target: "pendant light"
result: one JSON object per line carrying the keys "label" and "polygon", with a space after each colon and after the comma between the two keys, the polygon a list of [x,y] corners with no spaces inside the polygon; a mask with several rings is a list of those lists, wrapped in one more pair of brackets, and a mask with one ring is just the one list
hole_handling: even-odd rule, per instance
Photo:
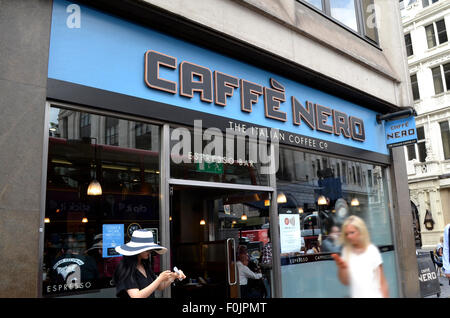
{"label": "pendant light", "polygon": [[359,201],[355,196],[351,201],[350,205],[353,206],[358,206],[360,205]]}
{"label": "pendant light", "polygon": [[327,200],[325,196],[321,195],[321,197],[320,195],[317,201],[317,203],[319,206],[323,205],[327,205]]}
{"label": "pendant light", "polygon": [[96,156],[97,150],[97,140],[94,136],[90,138],[95,140],[94,149],[94,159],[95,167],[94,174],[94,178],[90,183],[87,190],[87,195],[95,196],[102,195],[102,189],[100,183],[96,180],[97,160],[97,154]]}
{"label": "pendant light", "polygon": [[241,216],[241,220],[246,221],[247,220],[247,216],[244,212]]}
{"label": "pendant light", "polygon": [[280,192],[277,197],[277,203],[286,203],[287,201],[286,195],[282,192]]}

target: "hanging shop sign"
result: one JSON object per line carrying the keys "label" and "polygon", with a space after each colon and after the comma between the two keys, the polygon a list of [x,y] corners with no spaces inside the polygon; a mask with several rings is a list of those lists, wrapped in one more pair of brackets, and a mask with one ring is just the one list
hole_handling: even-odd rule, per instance
{"label": "hanging shop sign", "polygon": [[384,125],[385,125],[385,129],[386,143],[388,148],[396,147],[418,142],[417,141],[417,134],[416,130],[415,117],[411,116],[409,117],[391,121],[386,121]]}

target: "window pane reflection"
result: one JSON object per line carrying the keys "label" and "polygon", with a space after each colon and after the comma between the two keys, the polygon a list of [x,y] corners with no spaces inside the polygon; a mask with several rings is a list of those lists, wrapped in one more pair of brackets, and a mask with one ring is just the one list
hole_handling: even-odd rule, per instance
{"label": "window pane reflection", "polygon": [[355,4],[354,0],[330,0],[330,4],[331,16],[335,18],[347,26],[356,31],[358,31],[356,13],[355,8]]}
{"label": "window pane reflection", "polygon": [[[49,134],[45,229],[43,296],[68,295],[113,287],[110,280],[121,257],[114,252],[114,245],[128,242],[134,229],[141,228],[159,229],[159,127],[152,125],[58,108],[51,108]],[[100,184],[101,195],[88,195],[88,187],[94,179]],[[152,263],[154,272],[159,272],[159,257],[153,257]],[[116,237],[109,236],[114,229]],[[116,295],[112,290],[110,297]]]}
{"label": "window pane reflection", "polygon": [[[339,244],[334,233],[338,231],[344,220],[349,216],[353,214],[360,216],[366,221],[371,234],[373,243],[377,245],[388,245],[392,244],[387,204],[381,167],[374,165],[286,149],[280,149],[280,167],[277,174],[277,182],[279,214],[285,214],[289,220],[289,215],[299,215],[301,238],[299,248],[294,252],[300,254],[317,253],[321,252],[328,253],[339,250]],[[335,247],[329,245],[333,242]]]}
{"label": "window pane reflection", "polygon": [[[385,252],[382,256],[390,261],[382,265],[388,273],[395,272],[395,266],[391,261],[393,245],[386,193],[386,181],[383,177],[383,170],[381,166],[294,150],[287,148],[280,148],[280,164],[277,176],[278,209],[280,230],[282,286],[284,297],[348,297],[346,287],[339,282],[336,273],[336,266],[330,255],[341,250],[340,235],[342,223],[352,214],[363,218],[368,227],[372,243]],[[297,282],[302,281],[301,287]],[[327,289],[323,288],[326,283]]]}
{"label": "window pane reflection", "polygon": [[[234,135],[234,136],[224,134],[219,137],[206,138],[204,131],[202,136],[196,136],[193,129],[179,128],[171,129],[171,145],[170,143],[171,154],[170,169],[172,178],[181,179],[225,183],[230,183],[254,185],[268,185],[268,174],[262,172],[262,168],[268,159],[261,159],[261,153],[268,153],[268,146],[255,139],[251,138]],[[262,147],[266,147],[265,151],[261,151]],[[214,143],[217,147],[211,147]]]}
{"label": "window pane reflection", "polygon": [[311,4],[317,8],[321,10],[323,10],[322,4],[322,0],[307,0],[305,1]]}

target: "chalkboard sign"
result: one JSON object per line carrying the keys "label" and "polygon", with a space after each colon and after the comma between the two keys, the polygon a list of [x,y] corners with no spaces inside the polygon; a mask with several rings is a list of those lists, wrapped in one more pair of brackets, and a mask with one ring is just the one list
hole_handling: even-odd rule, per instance
{"label": "chalkboard sign", "polygon": [[423,297],[441,293],[439,280],[434,263],[432,261],[429,253],[421,253],[417,255],[419,274],[419,279],[421,295]]}

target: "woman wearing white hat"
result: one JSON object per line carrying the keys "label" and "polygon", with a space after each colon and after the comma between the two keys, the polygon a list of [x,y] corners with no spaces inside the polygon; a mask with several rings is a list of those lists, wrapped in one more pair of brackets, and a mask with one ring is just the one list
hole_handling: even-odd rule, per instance
{"label": "woman wearing white hat", "polygon": [[169,286],[176,279],[185,279],[184,273],[180,270],[176,273],[169,270],[164,271],[157,277],[151,269],[149,258],[152,250],[159,254],[163,254],[167,252],[166,248],[154,243],[152,231],[146,230],[135,230],[132,235],[130,242],[115,248],[116,251],[124,256],[121,262],[118,266],[114,274],[114,281],[116,285],[116,296],[123,298],[143,298],[154,297],[154,290],[163,290]]}

